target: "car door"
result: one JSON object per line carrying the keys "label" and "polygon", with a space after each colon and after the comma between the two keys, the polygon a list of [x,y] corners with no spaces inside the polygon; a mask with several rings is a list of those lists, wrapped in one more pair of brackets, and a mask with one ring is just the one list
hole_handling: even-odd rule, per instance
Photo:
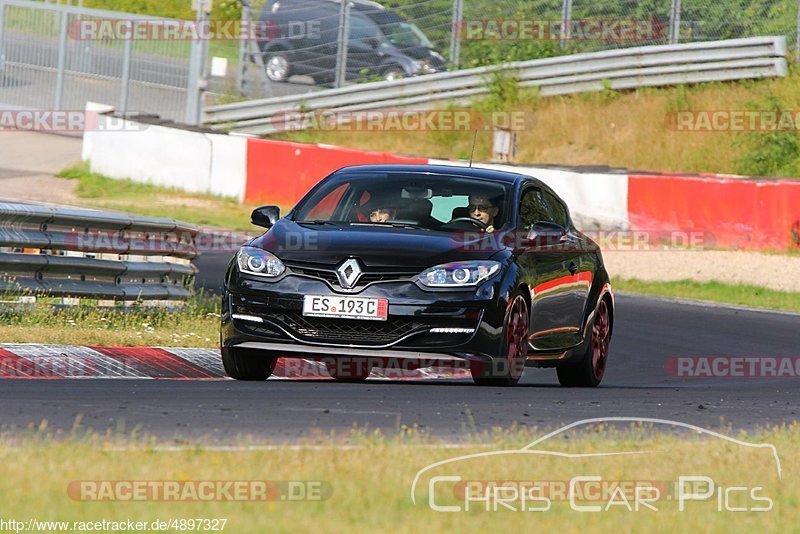
{"label": "car door", "polygon": [[365,73],[369,75],[377,73],[377,67],[380,63],[381,57],[380,45],[385,39],[376,25],[368,18],[359,14],[352,14],[349,22],[350,30],[348,48],[347,71],[348,78],[354,78],[361,77]]}
{"label": "car door", "polygon": [[[547,197],[549,193],[538,187],[531,187],[523,191],[520,203],[518,227],[523,234],[523,247],[518,259],[531,293],[532,303],[530,318],[530,344],[535,350],[556,351],[576,345],[581,341],[580,322],[578,315],[578,296],[573,286],[580,271],[577,251],[569,251],[570,246],[565,246],[570,238],[566,220],[562,217],[554,198]],[[542,232],[542,223],[549,224],[550,231]]]}
{"label": "car door", "polygon": [[[545,190],[543,194],[546,207],[550,220],[559,225],[563,232],[559,240],[559,250],[566,269],[565,275],[565,283],[561,285],[563,297],[565,327],[579,334],[583,324],[583,320],[596,266],[592,256],[582,235],[577,232],[571,222],[566,204],[550,191]],[[574,339],[574,343],[579,343],[582,339]]]}

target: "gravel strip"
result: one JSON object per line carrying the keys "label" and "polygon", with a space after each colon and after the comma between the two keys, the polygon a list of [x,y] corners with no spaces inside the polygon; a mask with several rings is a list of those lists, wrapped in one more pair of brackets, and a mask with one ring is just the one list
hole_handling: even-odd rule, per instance
{"label": "gravel strip", "polygon": [[755,285],[783,291],[800,292],[800,257],[778,254],[764,254],[756,252],[734,251],[708,251],[675,250],[671,251],[604,251],[603,256],[611,276],[648,281],[672,281],[686,279],[701,281],[714,281]]}

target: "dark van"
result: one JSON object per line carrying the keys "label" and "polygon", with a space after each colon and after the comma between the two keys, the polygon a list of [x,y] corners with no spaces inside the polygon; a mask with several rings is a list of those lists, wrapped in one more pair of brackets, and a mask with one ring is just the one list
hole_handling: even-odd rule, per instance
{"label": "dark van", "polygon": [[[333,82],[335,78],[341,4],[340,0],[280,0],[267,2],[261,14],[262,32],[259,39],[268,78],[276,82],[283,82],[293,75],[310,75],[318,85]],[[388,80],[446,71],[445,60],[435,49],[431,42],[417,26],[375,2],[363,0],[350,0],[349,35],[347,59],[347,79],[378,76]]]}

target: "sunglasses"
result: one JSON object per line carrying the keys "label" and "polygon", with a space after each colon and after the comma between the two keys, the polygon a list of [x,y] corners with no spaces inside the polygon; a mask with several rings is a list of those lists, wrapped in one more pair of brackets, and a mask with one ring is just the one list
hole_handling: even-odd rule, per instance
{"label": "sunglasses", "polygon": [[469,204],[468,207],[468,211],[472,212],[474,211],[478,211],[478,210],[483,212],[488,213],[494,206],[486,204]]}

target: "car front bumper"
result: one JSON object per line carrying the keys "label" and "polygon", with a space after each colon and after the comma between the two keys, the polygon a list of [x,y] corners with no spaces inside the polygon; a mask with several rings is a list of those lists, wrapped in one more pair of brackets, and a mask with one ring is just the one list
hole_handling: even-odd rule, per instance
{"label": "car front bumper", "polygon": [[[498,354],[501,346],[504,307],[499,276],[475,288],[457,291],[425,291],[412,281],[398,281],[371,284],[358,293],[335,292],[325,281],[291,275],[273,283],[237,275],[228,284],[223,299],[221,326],[221,346],[265,350],[280,356],[313,357],[367,357],[429,361],[454,360],[489,361]],[[342,296],[346,295],[389,299],[388,321],[363,321],[348,319],[307,317],[302,314],[304,295]],[[430,332],[438,328],[469,329],[469,333],[452,333]]]}

